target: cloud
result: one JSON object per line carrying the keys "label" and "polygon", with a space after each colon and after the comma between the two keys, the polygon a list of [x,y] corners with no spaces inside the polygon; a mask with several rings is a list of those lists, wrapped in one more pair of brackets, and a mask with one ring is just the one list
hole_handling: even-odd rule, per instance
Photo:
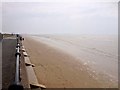
{"label": "cloud", "polygon": [[[77,2],[71,3],[71,1],[70,2],[66,1],[67,2],[42,2],[38,3],[34,2],[18,2],[20,3],[11,2],[3,3],[3,27],[4,31],[8,31],[13,30],[11,31],[17,32],[17,30],[22,33],[24,32],[29,33],[72,33],[85,33],[89,32],[94,33],[95,32],[102,33],[105,29],[106,31],[104,32],[108,32],[112,33],[117,31],[116,26],[117,28],[117,11],[118,13],[117,7],[117,3],[115,2]],[[90,31],[87,30],[90,29]],[[29,32],[27,31],[28,29],[29,31]]]}
{"label": "cloud", "polygon": [[[13,15],[17,15],[15,14],[19,15],[23,14],[29,16],[29,15],[34,16],[39,15],[41,16],[42,14],[51,15],[72,15],[76,17],[81,16],[85,17],[87,14],[87,16],[98,15],[102,15],[107,17],[110,16],[116,16],[118,9],[117,11],[117,7],[116,3],[106,3],[108,4],[103,3],[99,4],[101,3],[83,3],[77,4],[79,3],[74,4],[58,3],[5,3],[5,5],[3,7],[3,13],[7,13],[5,14],[9,16]],[[114,4],[114,8],[113,6]],[[5,11],[7,12],[4,12]]]}
{"label": "cloud", "polygon": [[78,2],[76,3],[81,2],[118,2],[120,0],[0,0],[3,2],[55,2],[62,3],[60,2],[69,3],[67,2],[72,3],[73,3],[76,2],[74,3]]}
{"label": "cloud", "polygon": [[0,3],[0,32],[2,32],[2,3]]}

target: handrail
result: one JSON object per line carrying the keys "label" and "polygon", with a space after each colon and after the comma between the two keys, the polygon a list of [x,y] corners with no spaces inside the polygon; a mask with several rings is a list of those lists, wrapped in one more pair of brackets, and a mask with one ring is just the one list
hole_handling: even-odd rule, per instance
{"label": "handrail", "polygon": [[15,78],[15,82],[17,85],[20,81],[20,77],[19,74],[20,76],[19,67],[19,60],[20,62],[19,58],[20,60],[20,55],[21,55],[19,51],[20,51],[19,48],[20,50],[20,46],[21,45],[17,44],[17,51],[15,57],[16,55],[16,71]]}
{"label": "handrail", "polygon": [[20,42],[19,38],[20,38],[18,34],[17,36],[17,41],[16,52],[15,57],[16,55],[16,66],[15,79],[14,83],[9,86],[8,90],[24,90],[23,86],[20,84],[20,58],[21,54],[20,53],[20,45],[19,40]]}

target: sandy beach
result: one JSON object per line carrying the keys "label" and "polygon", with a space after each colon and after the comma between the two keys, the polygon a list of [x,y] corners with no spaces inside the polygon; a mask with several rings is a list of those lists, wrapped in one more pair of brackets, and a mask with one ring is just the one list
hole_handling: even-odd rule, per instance
{"label": "sandy beach", "polygon": [[[111,88],[117,87],[117,81],[110,78],[111,77],[106,78],[103,73],[96,74],[96,71],[91,71],[89,65],[86,64],[88,63],[83,63],[80,59],[73,56],[68,53],[64,52],[65,50],[68,51],[69,51],[70,47],[69,46],[64,49],[64,51],[49,44],[42,42],[45,41],[46,43],[45,39],[41,39],[37,40],[37,38],[29,37],[25,37],[25,42],[24,40],[23,44],[25,47],[32,63],[35,64],[35,65],[34,69],[39,82],[39,83],[44,85],[48,88],[102,88],[113,87]],[[54,43],[50,41],[53,45]],[[117,68],[115,68],[116,70],[114,71],[117,71]],[[46,37],[49,38],[51,37]],[[41,42],[39,41],[41,40]],[[117,67],[116,65],[115,67]]]}

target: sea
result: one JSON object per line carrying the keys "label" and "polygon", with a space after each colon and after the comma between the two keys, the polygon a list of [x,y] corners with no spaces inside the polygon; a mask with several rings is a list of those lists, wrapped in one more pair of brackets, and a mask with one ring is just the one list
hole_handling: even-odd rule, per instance
{"label": "sea", "polygon": [[49,46],[55,48],[76,58],[76,60],[77,60],[84,65],[89,67],[88,70],[97,75],[104,78],[109,79],[109,81],[117,83],[118,81],[118,36],[116,35],[64,35],[51,35],[47,34],[45,35],[33,35],[32,38]]}

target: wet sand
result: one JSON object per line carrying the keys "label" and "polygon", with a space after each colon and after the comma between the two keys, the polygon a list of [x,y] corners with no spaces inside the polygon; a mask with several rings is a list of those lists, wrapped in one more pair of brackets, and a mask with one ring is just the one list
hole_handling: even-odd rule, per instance
{"label": "wet sand", "polygon": [[[117,87],[117,84],[113,83],[101,78],[102,77],[97,76],[92,72],[91,73],[88,69],[90,68],[88,66],[81,63],[74,57],[60,50],[50,46],[44,43],[42,43],[31,38],[27,37],[25,37],[25,41],[23,43],[26,49],[28,54],[29,54],[31,62],[36,65],[35,66],[34,69],[39,82],[39,83],[44,85],[48,88],[102,88],[113,87],[111,88]],[[67,47],[66,50],[68,49]],[[102,74],[100,75],[102,76]]]}
{"label": "wet sand", "polygon": [[[117,83],[118,81],[118,41],[117,36],[113,35],[41,35],[37,36],[32,36],[32,40],[33,39],[40,42],[52,47],[52,48],[56,48],[56,49],[68,54],[71,56],[75,57],[81,63],[90,67],[88,71],[90,71],[90,70],[96,74],[100,74],[101,76],[101,73],[105,75],[102,75],[102,77],[106,78],[107,81]],[[67,50],[64,49],[68,48],[67,49]]]}

